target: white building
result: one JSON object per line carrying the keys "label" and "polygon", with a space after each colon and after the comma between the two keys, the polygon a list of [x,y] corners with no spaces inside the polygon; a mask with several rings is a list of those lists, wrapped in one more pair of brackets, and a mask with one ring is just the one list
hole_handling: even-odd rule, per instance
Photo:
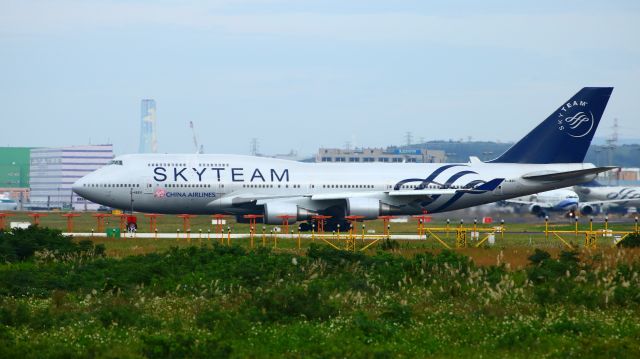
{"label": "white building", "polygon": [[139,153],[157,153],[157,138],[156,115],[156,102],[152,99],[143,99],[141,102],[141,123],[140,138]]}
{"label": "white building", "polygon": [[376,148],[339,149],[337,148],[320,148],[316,156],[316,162],[361,162],[365,163],[380,162],[388,162],[399,163],[403,162],[422,163],[441,163],[446,161],[445,151],[439,150],[424,149]]}
{"label": "white building", "polygon": [[113,158],[113,144],[94,145],[53,148],[35,148],[31,150],[30,159],[30,187],[31,191],[30,206],[50,208],[73,208],[79,210],[95,210],[99,206],[74,194],[71,189],[74,182],[89,173],[109,163]]}

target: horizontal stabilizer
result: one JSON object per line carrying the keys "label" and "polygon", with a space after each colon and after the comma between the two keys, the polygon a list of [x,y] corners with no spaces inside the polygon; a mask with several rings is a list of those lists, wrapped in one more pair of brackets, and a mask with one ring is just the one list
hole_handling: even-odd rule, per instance
{"label": "horizontal stabilizer", "polygon": [[548,171],[540,172],[536,172],[528,174],[523,175],[521,178],[534,181],[559,181],[571,179],[583,176],[591,175],[595,175],[599,173],[608,171],[613,169],[620,168],[613,166],[607,166],[603,167],[598,167],[586,169],[570,171],[560,172],[552,172]]}

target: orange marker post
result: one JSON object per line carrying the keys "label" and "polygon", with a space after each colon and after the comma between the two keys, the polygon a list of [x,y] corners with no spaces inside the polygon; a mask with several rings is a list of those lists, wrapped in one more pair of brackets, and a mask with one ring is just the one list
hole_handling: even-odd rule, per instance
{"label": "orange marker post", "polygon": [[324,234],[325,230],[324,231],[324,227],[326,220],[332,218],[332,216],[320,215],[315,215],[311,217],[316,221],[316,225],[317,231],[320,234]]}
{"label": "orange marker post", "polygon": [[163,215],[159,214],[144,214],[144,216],[149,218],[150,222],[150,233],[156,232],[157,234],[157,218]]}
{"label": "orange marker post", "polygon": [[427,216],[426,213],[424,213],[426,214],[413,216],[413,218],[417,219],[418,221],[418,234],[420,238],[421,238],[424,233],[424,227],[425,223],[430,222],[431,222],[432,218],[431,216]]}
{"label": "orange marker post", "polygon": [[190,225],[190,219],[198,216],[190,214],[182,214],[177,216],[178,217],[183,219],[183,232],[185,232],[191,228]]}
{"label": "orange marker post", "polygon": [[[282,216],[277,216],[277,217],[282,219],[284,230],[283,232],[286,234],[287,233],[289,233],[289,220],[297,218],[297,216],[291,215],[280,215]],[[295,223],[295,220],[294,221]]]}
{"label": "orange marker post", "polygon": [[223,233],[224,229],[223,228],[223,224],[222,220],[226,218],[227,216],[228,215],[216,214],[211,216],[211,217],[217,221],[215,221],[216,227],[216,232],[220,233],[220,238],[223,238]]}
{"label": "orange marker post", "polygon": [[13,214],[5,213],[0,213],[0,230],[3,230],[5,226],[5,219],[8,217],[13,216]]}
{"label": "orange marker post", "polygon": [[93,214],[92,217],[96,218],[97,222],[97,230],[98,232],[102,232],[104,229],[104,220],[106,217],[110,217],[110,214],[100,213],[96,213],[98,214]]}
{"label": "orange marker post", "polygon": [[45,213],[34,212],[27,214],[34,219],[34,225],[39,226],[40,224],[40,218],[48,216],[49,215]]}
{"label": "orange marker post", "polygon": [[256,229],[256,222],[258,218],[262,218],[263,216],[264,215],[247,214],[249,215],[244,215],[243,218],[248,219],[250,224],[250,245],[252,249],[254,246],[254,237]]}
{"label": "orange marker post", "polygon": [[67,213],[61,215],[67,219],[67,232],[69,233],[73,233],[73,218],[80,216],[80,214],[76,213]]}
{"label": "orange marker post", "polygon": [[127,219],[129,216],[128,214],[122,213],[118,215],[115,215],[120,218],[119,221],[119,226],[121,231],[124,232],[126,231],[126,225]]}
{"label": "orange marker post", "polygon": [[383,232],[384,236],[388,237],[389,236],[389,232],[390,224],[389,226],[390,219],[392,219],[396,217],[394,216],[387,215],[385,216],[379,216],[378,218],[383,220]]}

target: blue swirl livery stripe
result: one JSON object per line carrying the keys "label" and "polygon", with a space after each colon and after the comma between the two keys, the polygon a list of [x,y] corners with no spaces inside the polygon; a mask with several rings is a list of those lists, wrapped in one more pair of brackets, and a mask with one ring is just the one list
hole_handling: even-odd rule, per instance
{"label": "blue swirl livery stripe", "polygon": [[478,174],[476,173],[478,172],[466,170],[468,171],[461,171],[455,174],[448,179],[444,184],[445,187],[447,187],[454,183],[456,180],[468,174]]}
{"label": "blue swirl livery stripe", "polygon": [[477,185],[486,183],[486,181],[482,180],[474,180],[468,183],[463,187],[467,188],[472,188]]}
{"label": "blue swirl livery stripe", "polygon": [[394,190],[399,190],[402,185],[406,183],[415,182],[421,182],[419,187],[423,187],[430,183],[432,183],[436,177],[446,170],[453,167],[461,166],[465,166],[467,165],[455,164],[445,165],[440,167],[434,171],[427,177],[425,179],[415,178],[406,179],[402,180],[395,184]]}
{"label": "blue swirl livery stripe", "polygon": [[[434,210],[432,211],[436,212],[441,211],[447,208],[457,201],[459,199],[466,193],[458,191],[446,202]],[[472,188],[478,185],[482,184],[487,183],[486,181],[482,180],[474,180],[465,185],[466,188]]]}
{"label": "blue swirl livery stripe", "polygon": [[438,212],[443,210],[447,208],[455,202],[465,194],[464,192],[456,192],[449,200],[434,210],[432,211],[434,212]]}
{"label": "blue swirl livery stripe", "polygon": [[425,207],[431,204],[437,200],[441,195],[434,195],[423,199],[420,203],[421,207]]}

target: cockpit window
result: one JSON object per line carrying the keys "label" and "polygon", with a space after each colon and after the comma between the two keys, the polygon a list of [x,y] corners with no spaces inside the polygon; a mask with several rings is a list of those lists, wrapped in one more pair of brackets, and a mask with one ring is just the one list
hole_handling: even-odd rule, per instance
{"label": "cockpit window", "polygon": [[123,161],[121,160],[113,160],[109,162],[109,165],[123,165]]}

